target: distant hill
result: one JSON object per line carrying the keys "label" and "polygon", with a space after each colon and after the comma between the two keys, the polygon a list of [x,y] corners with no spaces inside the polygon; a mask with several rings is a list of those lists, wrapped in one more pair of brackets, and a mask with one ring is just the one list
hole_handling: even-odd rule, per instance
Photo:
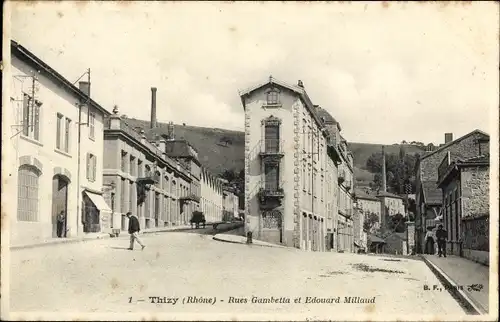
{"label": "distant hill", "polygon": [[[238,172],[244,169],[244,132],[213,128],[198,127],[194,126],[174,124],[175,139],[186,139],[198,151],[200,162],[213,173],[217,175],[221,173],[225,170],[233,170]],[[353,154],[355,169],[355,177],[357,186],[368,186],[373,178],[373,174],[366,170],[366,161],[373,153],[380,152],[382,145],[380,144],[358,143],[350,142],[349,146]],[[149,121],[139,120],[132,118],[122,118],[131,126],[145,129],[149,129]],[[423,149],[417,146],[404,144],[407,153],[411,154],[418,153],[422,153]],[[393,145],[386,145],[385,149],[387,153],[399,153],[401,144],[395,144]],[[167,123],[158,122],[157,127],[165,129],[165,134],[167,131]]]}

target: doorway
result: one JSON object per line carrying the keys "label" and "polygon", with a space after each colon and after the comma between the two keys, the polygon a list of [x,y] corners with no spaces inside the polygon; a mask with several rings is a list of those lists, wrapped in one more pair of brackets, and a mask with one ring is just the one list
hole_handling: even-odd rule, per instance
{"label": "doorway", "polygon": [[62,175],[57,174],[53,177],[52,192],[52,238],[65,238],[67,235],[67,211],[68,193],[69,179]]}

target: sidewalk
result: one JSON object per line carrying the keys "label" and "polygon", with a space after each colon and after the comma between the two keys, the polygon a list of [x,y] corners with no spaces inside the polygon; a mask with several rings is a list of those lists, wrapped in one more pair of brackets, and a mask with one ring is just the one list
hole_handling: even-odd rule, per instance
{"label": "sidewalk", "polygon": [[[245,244],[246,245],[247,238],[246,237],[241,235],[233,234],[230,232],[222,234],[216,234],[213,238],[213,240],[224,242],[241,244]],[[253,239],[251,244],[248,245],[250,246],[254,245],[259,246],[269,247],[282,248],[287,248],[287,247],[262,241],[254,239]]]}
{"label": "sidewalk", "polygon": [[[455,296],[466,305],[471,312],[477,314],[488,314],[489,308],[489,267],[477,263],[461,257],[456,256],[440,257],[436,255],[422,255],[423,259],[429,267],[449,290]],[[474,290],[468,287],[475,284],[480,286],[481,290]],[[463,287],[462,291],[453,286]]]}
{"label": "sidewalk", "polygon": [[[10,246],[10,250],[15,250],[31,248],[53,245],[72,243],[84,242],[88,241],[112,238],[109,233],[89,233],[82,236],[73,237],[65,238],[52,238],[44,240],[34,243],[21,244]],[[192,227],[189,225],[185,225],[181,226],[177,226],[157,228],[150,228],[150,229],[141,231],[141,234],[148,234],[180,230],[190,229]],[[127,231],[122,231],[118,237],[112,237],[115,238],[129,238]]]}

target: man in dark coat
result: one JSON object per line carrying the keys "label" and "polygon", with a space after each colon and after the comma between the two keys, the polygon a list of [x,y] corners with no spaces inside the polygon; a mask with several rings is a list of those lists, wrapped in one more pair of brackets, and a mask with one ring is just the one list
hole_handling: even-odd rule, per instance
{"label": "man in dark coat", "polygon": [[63,237],[64,233],[64,226],[66,218],[65,217],[64,211],[61,211],[57,216],[57,235],[59,238]]}
{"label": "man in dark coat", "polygon": [[138,234],[140,230],[140,225],[137,217],[130,212],[129,211],[126,215],[129,220],[129,226],[128,231],[130,235],[130,245],[129,250],[133,250],[134,246],[134,241],[136,240],[141,246],[143,251],[145,247],[145,246],[139,237]]}
{"label": "man in dark coat", "polygon": [[437,230],[436,231],[436,235],[438,247],[438,254],[440,258],[443,254],[445,258],[446,256],[446,245],[447,235],[447,231],[443,229],[443,225],[439,225]]}

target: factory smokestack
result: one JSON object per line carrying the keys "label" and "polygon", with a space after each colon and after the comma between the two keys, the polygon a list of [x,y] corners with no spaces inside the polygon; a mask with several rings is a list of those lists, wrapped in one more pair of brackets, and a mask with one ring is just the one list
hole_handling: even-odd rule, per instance
{"label": "factory smokestack", "polygon": [[156,95],[157,89],[156,87],[152,87],[151,90],[151,120],[150,127],[152,128],[156,128],[157,124],[156,113]]}
{"label": "factory smokestack", "polygon": [[385,152],[385,148],[386,147],[382,146],[382,190],[383,192],[387,192],[386,181],[386,165]]}

